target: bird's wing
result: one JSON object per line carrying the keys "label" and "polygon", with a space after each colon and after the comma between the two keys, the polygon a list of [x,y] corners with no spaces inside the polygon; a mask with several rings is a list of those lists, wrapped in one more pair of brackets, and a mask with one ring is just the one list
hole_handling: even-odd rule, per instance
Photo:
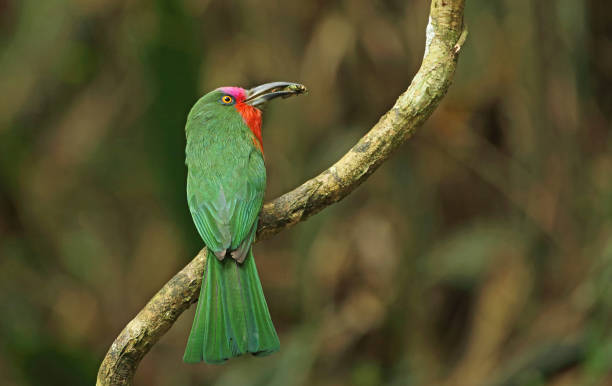
{"label": "bird's wing", "polygon": [[262,206],[266,182],[266,174],[265,167],[262,155],[257,150],[253,149],[249,156],[246,173],[246,181],[244,195],[238,200],[230,222],[230,227],[232,235],[232,242],[231,249],[233,250],[239,247],[255,230],[252,229],[255,224]]}
{"label": "bird's wing", "polygon": [[223,172],[218,173],[214,170],[205,169],[194,171],[190,170],[187,185],[189,207],[197,229],[206,245],[216,253],[222,253],[226,250],[232,251],[242,246],[240,255],[243,255],[242,250],[248,251],[254,235],[257,217],[261,208],[265,189],[266,177],[265,168],[261,154],[254,149],[245,161],[237,163],[234,168],[223,168]]}

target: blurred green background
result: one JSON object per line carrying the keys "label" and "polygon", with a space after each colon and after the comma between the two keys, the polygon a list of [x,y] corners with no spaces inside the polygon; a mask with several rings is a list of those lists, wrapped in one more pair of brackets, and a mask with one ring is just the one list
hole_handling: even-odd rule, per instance
{"label": "blurred green background", "polygon": [[[260,276],[282,344],[281,353],[265,358],[240,357],[222,366],[186,365],[181,360],[195,309],[188,310],[143,360],[135,377],[136,385],[523,385],[612,385],[612,4],[603,1],[467,0],[466,18],[470,31],[451,91],[425,126],[363,185],[341,203],[255,247]],[[379,118],[410,83],[423,55],[429,1],[299,1],[113,0],[0,0],[0,384],[5,385],[93,385],[100,362],[115,337],[156,291],[202,248],[185,201],[184,126],[187,113],[199,96],[216,87],[230,85],[251,86],[275,80],[299,81],[310,87],[309,95],[271,104],[265,114],[264,133],[270,200],[323,170],[347,151]]]}

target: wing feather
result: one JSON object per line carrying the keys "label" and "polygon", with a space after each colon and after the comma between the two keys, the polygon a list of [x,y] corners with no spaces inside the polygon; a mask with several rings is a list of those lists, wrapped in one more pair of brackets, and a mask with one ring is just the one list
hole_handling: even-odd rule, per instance
{"label": "wing feather", "polygon": [[[233,251],[240,248],[242,252],[247,250],[254,237],[254,226],[262,206],[266,180],[265,166],[262,155],[253,147],[247,158],[243,157],[242,163],[239,158],[231,171],[209,169],[199,173],[197,177],[189,175],[187,186],[189,198],[189,207],[197,229],[205,244],[216,253],[225,250]],[[245,255],[243,252],[237,255]]]}

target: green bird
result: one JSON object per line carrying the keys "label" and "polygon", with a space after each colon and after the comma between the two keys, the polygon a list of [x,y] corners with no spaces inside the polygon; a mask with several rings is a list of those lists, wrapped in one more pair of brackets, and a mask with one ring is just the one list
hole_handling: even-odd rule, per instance
{"label": "green bird", "polygon": [[195,226],[211,254],[207,259],[195,317],[183,359],[186,362],[222,363],[228,359],[247,353],[255,355],[267,355],[279,350],[280,343],[269,313],[255,264],[252,249],[266,186],[266,174],[262,141],[262,106],[271,99],[301,94],[307,90],[303,85],[286,82],[272,82],[247,90],[237,87],[221,87],[205,95],[195,103],[188,116],[186,126],[187,201]]}

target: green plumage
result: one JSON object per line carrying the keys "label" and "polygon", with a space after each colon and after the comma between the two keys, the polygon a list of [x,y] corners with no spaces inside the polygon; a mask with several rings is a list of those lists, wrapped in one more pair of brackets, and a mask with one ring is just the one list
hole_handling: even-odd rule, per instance
{"label": "green plumage", "polygon": [[[207,261],[195,318],[184,355],[184,362],[195,362],[220,363],[228,359],[248,352],[257,355],[269,354],[279,349],[279,341],[270,317],[251,251],[251,246],[257,226],[257,219],[262,206],[266,180],[266,172],[262,153],[254,145],[254,136],[235,107],[220,103],[224,92],[217,90],[202,97],[193,107],[188,117],[186,127],[187,142],[186,151],[186,163],[188,167],[187,196],[190,211],[198,231],[209,250]],[[239,263],[229,254],[233,251],[244,256],[244,263]]]}

